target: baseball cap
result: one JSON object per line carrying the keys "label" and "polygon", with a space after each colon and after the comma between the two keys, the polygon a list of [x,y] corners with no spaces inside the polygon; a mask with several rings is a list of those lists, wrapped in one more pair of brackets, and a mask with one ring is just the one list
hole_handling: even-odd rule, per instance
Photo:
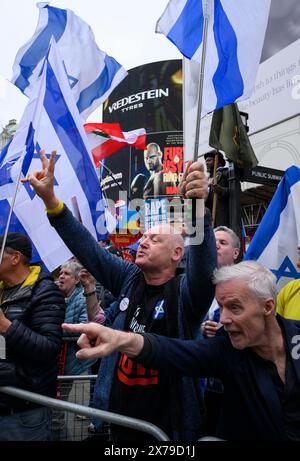
{"label": "baseball cap", "polygon": [[223,155],[220,151],[213,150],[204,154],[205,161],[208,158],[213,157],[214,159],[215,155],[217,155],[220,163],[223,168],[226,164],[226,162]]}
{"label": "baseball cap", "polygon": [[[5,248],[9,247],[17,251],[18,251],[28,258],[31,259],[32,255],[32,246],[31,242],[28,237],[21,233],[15,232],[10,232],[12,233],[8,233],[5,245]],[[5,236],[2,236],[4,235],[0,236],[0,247],[1,249],[4,237]]]}

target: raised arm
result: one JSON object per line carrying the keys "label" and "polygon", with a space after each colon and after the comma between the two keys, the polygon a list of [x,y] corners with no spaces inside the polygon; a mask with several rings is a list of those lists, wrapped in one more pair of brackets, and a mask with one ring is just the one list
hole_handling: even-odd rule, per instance
{"label": "raised arm", "polygon": [[190,238],[190,242],[187,252],[186,272],[183,279],[181,289],[181,297],[184,310],[184,314],[188,319],[191,329],[197,328],[200,324],[209,308],[214,296],[214,287],[212,283],[212,275],[217,263],[216,247],[214,234],[211,225],[211,218],[208,210],[204,209],[204,201],[207,197],[208,193],[208,181],[204,169],[204,165],[198,161],[194,163],[189,163],[183,177],[181,188],[181,192],[184,198],[195,198],[197,210],[196,215],[196,220],[193,224],[196,231],[195,236]]}
{"label": "raised arm", "polygon": [[82,285],[84,289],[83,295],[85,296],[86,300],[86,304],[88,319],[91,323],[92,322],[103,324],[105,323],[105,313],[100,304],[100,302],[97,298],[96,287],[96,280],[87,270],[83,268],[79,274],[79,278]]}
{"label": "raised arm", "polygon": [[52,151],[49,162],[43,150],[40,153],[42,164],[42,170],[30,174],[21,182],[29,182],[41,199],[44,201],[50,222],[70,250],[96,279],[116,296],[118,296],[122,287],[125,277],[138,270],[135,266],[124,261],[121,261],[99,246],[98,243],[83,225],[76,220],[68,209],[55,195],[54,188],[55,151]]}

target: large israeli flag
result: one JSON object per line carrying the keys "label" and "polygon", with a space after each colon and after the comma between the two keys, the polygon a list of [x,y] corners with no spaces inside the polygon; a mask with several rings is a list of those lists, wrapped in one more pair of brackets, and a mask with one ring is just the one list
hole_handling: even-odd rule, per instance
{"label": "large israeli flag", "polygon": [[252,260],[256,260],[272,271],[277,279],[278,292],[286,283],[294,279],[300,278],[300,273],[297,269],[297,246],[300,242],[300,215],[299,211],[300,195],[300,169],[294,165],[286,170],[285,174],[261,222],[247,251],[244,259]]}
{"label": "large israeli flag", "polygon": [[[103,238],[107,233],[104,204],[98,178],[80,116],[70,89],[67,76],[57,49],[53,41],[48,55],[44,61],[43,68],[14,138],[1,154],[0,161],[0,232],[3,233],[6,223],[8,212],[19,171],[22,165],[22,177],[26,176],[28,172],[42,169],[39,154],[40,148],[45,149],[47,157],[52,150],[57,150],[57,156],[55,172],[55,191],[57,196],[66,203],[73,213],[97,239]],[[70,257],[70,252],[48,222],[43,203],[29,184],[20,184],[14,209],[14,214],[10,231],[25,230],[31,239],[41,258],[49,270],[53,270]]]}
{"label": "large israeli flag", "polygon": [[168,39],[174,43],[184,56],[194,61],[201,62],[203,42],[204,15],[206,11],[209,17],[204,82],[202,116],[214,110],[236,101],[249,97],[253,90],[257,71],[261,55],[268,18],[271,0],[170,0],[163,14],[156,24],[156,32],[166,35]]}
{"label": "large israeli flag", "polygon": [[25,95],[30,96],[37,78],[40,72],[43,61],[48,51],[51,38],[53,37],[57,43],[58,49],[63,61],[80,115],[85,119],[101,104],[105,101],[110,93],[123,79],[127,74],[124,68],[114,59],[98,48],[91,28],[80,18],[70,10],[53,7],[44,2],[37,4],[39,11],[39,19],[36,31],[33,36],[18,52],[14,64],[12,81]]}

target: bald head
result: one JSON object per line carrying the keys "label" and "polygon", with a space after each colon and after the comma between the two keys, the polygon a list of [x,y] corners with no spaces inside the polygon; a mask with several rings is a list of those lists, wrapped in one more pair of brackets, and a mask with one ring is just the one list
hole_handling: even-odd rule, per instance
{"label": "bald head", "polygon": [[155,273],[155,278],[159,280],[159,283],[164,283],[175,275],[176,269],[184,253],[184,241],[179,231],[173,225],[167,224],[160,224],[151,228],[146,232],[144,234],[137,252],[136,263],[143,271],[146,279],[150,280]]}
{"label": "bald head", "polygon": [[181,247],[184,252],[184,241],[181,232],[178,228],[171,224],[165,223],[162,224],[156,225],[150,228],[144,235],[147,235],[154,234],[166,236],[166,240],[171,246],[176,247],[176,246]]}

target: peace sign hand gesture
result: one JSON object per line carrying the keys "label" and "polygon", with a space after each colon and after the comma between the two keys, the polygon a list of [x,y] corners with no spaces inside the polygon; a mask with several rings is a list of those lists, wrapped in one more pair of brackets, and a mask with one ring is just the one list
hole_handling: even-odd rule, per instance
{"label": "peace sign hand gesture", "polygon": [[34,171],[33,173],[29,173],[26,178],[21,180],[22,183],[29,183],[34,189],[37,194],[44,202],[47,208],[56,208],[60,202],[54,193],[54,181],[55,159],[56,151],[51,152],[50,160],[47,159],[44,150],[40,150],[40,154],[42,165],[42,171]]}

